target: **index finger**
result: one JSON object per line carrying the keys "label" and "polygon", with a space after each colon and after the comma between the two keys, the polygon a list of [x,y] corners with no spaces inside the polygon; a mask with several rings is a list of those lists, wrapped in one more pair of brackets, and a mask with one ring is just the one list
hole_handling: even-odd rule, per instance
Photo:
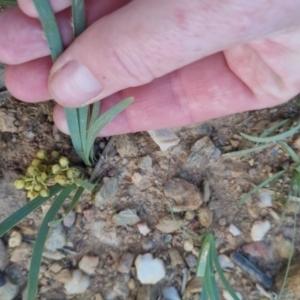
{"label": "index finger", "polygon": [[[37,18],[38,17],[38,13],[35,7],[33,0],[18,0],[18,4],[23,13],[31,17]],[[71,5],[71,1],[69,0],[49,0],[50,3],[54,12],[56,13],[61,11],[65,9]]]}

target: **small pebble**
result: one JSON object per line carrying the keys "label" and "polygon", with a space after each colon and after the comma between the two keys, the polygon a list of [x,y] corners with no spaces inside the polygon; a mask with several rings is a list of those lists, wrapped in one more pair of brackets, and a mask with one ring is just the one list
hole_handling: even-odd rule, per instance
{"label": "small pebble", "polygon": [[211,201],[210,201],[208,205],[208,208],[211,210],[215,210],[219,208],[220,206],[220,202],[215,200]]}
{"label": "small pebble", "polygon": [[196,257],[192,254],[188,254],[185,258],[185,262],[186,262],[189,268],[194,268],[196,266],[197,262],[197,261]]}
{"label": "small pebble", "polygon": [[[225,300],[234,300],[234,299],[229,293],[227,290],[224,290],[222,294]],[[240,300],[242,300],[242,295],[238,292],[235,293],[236,295],[239,299]]]}
{"label": "small pebble", "polygon": [[112,222],[117,225],[122,226],[129,225],[133,225],[139,222],[140,222],[140,218],[139,218],[134,210],[129,209],[125,209],[112,217]]}
{"label": "small pebble", "polygon": [[172,268],[181,267],[185,265],[181,255],[180,255],[179,251],[175,248],[172,248],[168,250],[168,252],[171,262],[171,266]]}
{"label": "small pebble", "polygon": [[164,288],[163,288],[162,292],[164,299],[165,300],[181,300],[181,296],[180,298],[178,291],[174,288],[176,287],[166,287]]}
{"label": "small pebble", "polygon": [[63,248],[66,244],[66,235],[63,227],[62,224],[59,224],[51,230],[48,236],[45,244],[45,248],[50,251],[55,251],[55,250]]}
{"label": "small pebble", "polygon": [[74,211],[70,211],[64,218],[63,223],[66,227],[70,227],[75,223],[76,215]]}
{"label": "small pebble", "polygon": [[56,274],[60,272],[62,269],[63,268],[62,265],[61,265],[57,263],[54,263],[50,265],[49,270]]}
{"label": "small pebble", "polygon": [[94,300],[103,300],[103,298],[100,293],[99,293],[95,295]]}
{"label": "small pebble", "polygon": [[7,250],[2,240],[0,238],[0,270],[4,270],[7,265],[9,261],[9,256],[8,258]]}
{"label": "small pebble", "polygon": [[291,241],[287,239],[283,238],[278,242],[277,241],[276,246],[278,253],[278,254],[281,258],[288,259],[289,259],[290,255],[294,253],[294,249],[292,241]]}
{"label": "small pebble", "polygon": [[203,227],[208,228],[211,224],[213,220],[213,214],[211,210],[207,207],[203,207],[199,209],[197,214],[200,223]]}
{"label": "small pebble", "polygon": [[72,275],[70,271],[71,270],[65,269],[61,270],[54,278],[54,280],[60,283],[64,284],[70,281],[72,277]]}
{"label": "small pebble", "polygon": [[185,219],[189,221],[193,220],[194,219],[196,215],[195,211],[187,211],[184,216]]}
{"label": "small pebble", "polygon": [[155,143],[160,147],[161,151],[165,151],[169,149],[171,147],[177,145],[180,141],[180,140],[176,135],[172,129],[161,129],[159,130],[154,130],[148,131],[148,132]]}
{"label": "small pebble", "polygon": [[65,288],[67,294],[71,295],[72,294],[83,294],[87,289],[90,283],[90,279],[89,276],[85,275],[79,270],[75,270],[74,272],[73,270],[72,276],[69,281],[68,281],[64,284],[64,288]]}
{"label": "small pebble", "polygon": [[156,228],[165,233],[171,233],[179,229],[182,224],[183,224],[183,220],[181,220],[175,217],[175,219],[176,221],[173,220],[172,216],[167,215],[159,219],[159,223],[156,226]]}
{"label": "small pebble", "polygon": [[220,218],[218,222],[220,226],[225,226],[227,223],[227,221],[225,217],[221,217],[223,218]]}
{"label": "small pebble", "polygon": [[137,277],[142,284],[155,284],[165,277],[166,273],[165,267],[163,262],[161,259],[157,258],[154,259],[150,253],[149,253],[142,255],[138,255],[138,256],[135,261],[135,264],[137,272]]}
{"label": "small pebble", "polygon": [[29,259],[32,248],[31,247],[29,244],[23,242],[20,246],[16,247],[11,254],[10,261],[17,263],[19,263],[23,261],[25,261]]}
{"label": "small pebble", "polygon": [[135,257],[135,255],[129,252],[127,252],[123,254],[119,263],[118,270],[119,272],[127,274],[129,273]]}
{"label": "small pebble", "polygon": [[267,244],[261,241],[257,241],[249,244],[247,244],[242,247],[243,252],[244,252],[254,257],[260,257],[265,255],[269,253],[271,249],[270,248]]}
{"label": "small pebble", "polygon": [[138,229],[140,233],[144,236],[148,235],[147,234],[151,232],[151,231],[146,222],[141,222],[137,224]]}
{"label": "small pebble", "polygon": [[4,286],[6,284],[6,280],[4,275],[0,275],[0,288]]}
{"label": "small pebble", "polygon": [[98,266],[99,262],[99,257],[97,256],[90,256],[84,255],[86,256],[83,256],[79,263],[79,268],[84,272],[90,275],[94,273],[97,266]]}
{"label": "small pebble", "polygon": [[8,242],[8,245],[10,248],[14,248],[20,246],[22,242],[22,236],[21,232],[17,231],[18,230],[13,230],[10,235]]}
{"label": "small pebble", "polygon": [[259,207],[263,208],[267,207],[271,207],[272,205],[272,195],[266,192],[262,191],[259,194],[259,204],[258,202]]}
{"label": "small pebble", "polygon": [[230,224],[229,228],[229,232],[235,237],[236,236],[238,236],[242,233],[241,232],[235,225],[231,224]]}
{"label": "small pebble", "polygon": [[19,292],[19,287],[11,282],[10,282],[8,278],[3,275],[0,275],[0,299],[7,300],[11,300],[15,299],[15,298]]}
{"label": "small pebble", "polygon": [[134,290],[136,288],[136,284],[135,280],[131,278],[128,282],[128,286],[130,290]]}
{"label": "small pebble", "polygon": [[270,230],[271,226],[270,222],[267,220],[263,221],[257,221],[252,225],[251,232],[251,237],[253,241],[259,241],[263,240],[264,237],[269,230]]}
{"label": "small pebble", "polygon": [[87,209],[83,211],[83,215],[87,222],[91,222],[93,220],[94,216],[94,211],[91,209]]}
{"label": "small pebble", "polygon": [[218,258],[220,266],[223,270],[226,269],[232,269],[234,268],[234,264],[233,263],[229,257],[223,254],[222,254],[218,256]]}
{"label": "small pebble", "polygon": [[184,242],[184,243],[183,247],[186,252],[191,252],[193,250],[194,246],[193,240],[191,239],[187,240]]}

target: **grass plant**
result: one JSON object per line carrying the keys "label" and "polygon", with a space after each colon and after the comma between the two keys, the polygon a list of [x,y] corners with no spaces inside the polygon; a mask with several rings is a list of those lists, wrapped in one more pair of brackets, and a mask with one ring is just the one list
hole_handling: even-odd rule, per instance
{"label": "grass plant", "polygon": [[[49,230],[63,221],[64,217],[54,220],[60,208],[68,197],[71,196],[72,200],[66,212],[65,216],[75,207],[85,189],[91,192],[94,190],[97,178],[91,182],[86,177],[69,178],[70,170],[68,167],[60,164],[53,164],[50,169],[41,170],[32,163],[25,174],[14,183],[17,188],[29,188],[27,196],[32,200],[6,219],[0,225],[0,236],[2,236],[19,223],[24,218],[47,201],[56,197],[43,220],[37,237],[34,246],[28,278],[27,291],[27,300],[35,300],[38,288],[38,279],[43,250]],[[104,113],[99,118],[100,108],[100,102],[97,102],[93,105],[77,108],[65,108],[65,113],[73,146],[76,152],[81,158],[87,167],[93,166],[96,160],[94,149],[94,141],[104,127],[106,125],[132,102],[134,98],[127,98],[116,105]],[[58,25],[50,4],[48,0],[33,0],[39,15],[39,18],[46,36],[51,54],[52,60],[55,61],[63,52],[63,45]],[[78,37],[85,29],[85,13],[84,0],[72,0],[72,7],[74,38]],[[1,0],[0,3],[9,4],[15,4],[17,1]],[[47,181],[49,176],[57,182],[53,186]],[[47,192],[41,192],[37,187],[40,187]],[[45,178],[40,176],[41,173],[45,174]]]}

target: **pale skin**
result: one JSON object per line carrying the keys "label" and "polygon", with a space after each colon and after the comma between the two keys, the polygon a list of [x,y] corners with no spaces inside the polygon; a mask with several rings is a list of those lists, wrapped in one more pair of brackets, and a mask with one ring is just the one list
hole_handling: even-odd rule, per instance
{"label": "pale skin", "polygon": [[51,0],[52,5],[58,17],[65,45],[70,45],[56,62],[52,65],[47,45],[32,0],[19,0],[19,7],[0,13],[0,60],[8,65],[5,72],[5,81],[8,89],[16,98],[28,102],[46,101],[52,98],[58,102],[54,112],[54,119],[58,128],[64,132],[68,132],[62,106],[75,107],[101,100],[103,112],[125,97],[133,96],[136,101],[104,129],[103,135],[110,135],[161,128],[182,126],[239,112],[275,106],[285,102],[300,92],[300,0],[254,0],[250,1],[230,0],[92,0],[87,1],[87,16],[89,27],[81,36],[72,43],[72,30],[70,26],[69,0]]}

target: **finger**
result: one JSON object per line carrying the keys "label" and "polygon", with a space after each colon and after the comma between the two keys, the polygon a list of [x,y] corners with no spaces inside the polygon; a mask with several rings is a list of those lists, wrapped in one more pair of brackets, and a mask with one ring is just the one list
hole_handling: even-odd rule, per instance
{"label": "finger", "polygon": [[300,9],[300,2],[292,0],[284,1],[276,1],[270,6],[268,1],[255,0],[249,5],[236,0],[226,1],[216,0],[211,2],[195,0],[186,1],[178,0],[171,0],[163,1],[155,0],[153,1],[134,1],[95,23],[84,32],[62,55],[53,66],[49,84],[50,92],[55,100],[63,106],[80,106],[101,99],[126,88],[143,85],[157,78],[199,59],[235,45],[273,33],[297,22]]}
{"label": "finger", "polygon": [[11,94],[16,98],[23,101],[28,102],[36,102],[45,101],[51,99],[48,88],[47,81],[48,83],[49,71],[52,66],[52,61],[50,57],[45,57],[22,64],[13,66],[7,66],[4,72],[4,79],[6,87]]}
{"label": "finger", "polygon": [[[18,4],[21,10],[27,15],[31,17],[38,17],[38,14],[34,4],[33,0],[18,0]],[[70,0],[50,0],[50,3],[52,8],[55,13],[59,12],[70,6]]]}
{"label": "finger", "polygon": [[[287,99],[292,95],[300,91],[300,76],[299,72],[300,64],[300,26],[280,35],[231,48],[225,51],[225,55],[228,67],[228,72],[233,72],[241,81],[245,83],[257,98],[261,97],[265,94],[273,95],[274,98],[283,99]],[[51,65],[50,57],[47,57],[15,66],[7,66],[5,73],[5,80],[8,88],[12,95],[21,100],[29,102],[43,101],[51,98],[47,86],[48,76]],[[194,82],[201,81],[201,73],[211,72],[215,67],[213,64],[209,70],[199,69],[199,74],[195,74]],[[218,81],[213,84],[217,85]],[[208,84],[208,89],[211,88]]]}
{"label": "finger", "polygon": [[[23,63],[50,55],[49,47],[45,39],[44,33],[40,23],[37,19],[31,18],[22,13],[18,6],[0,13],[0,26],[1,30],[0,39],[0,61],[6,64],[14,65]],[[89,25],[105,15],[109,14],[120,7],[126,4],[130,0],[120,0],[102,1],[86,0],[86,8],[87,24]],[[65,10],[57,14],[57,21],[60,28],[62,38],[65,47],[71,43],[73,38],[73,32],[70,21],[71,17],[70,10]]]}
{"label": "finger", "polygon": [[[229,69],[223,54],[218,53],[181,69],[173,73],[155,80],[149,84],[143,86],[127,89],[111,96],[105,99],[101,102],[101,111],[104,112],[124,98],[132,96],[135,98],[134,102],[124,111],[105,127],[101,134],[106,136],[153,129],[166,128],[182,126],[223,116],[239,112],[273,106],[277,105],[289,99],[297,90],[293,90],[290,94],[285,94],[285,98],[280,99],[271,95],[266,92],[258,97]],[[67,125],[62,106],[56,106],[54,113],[54,119],[57,126],[63,132],[68,133]]]}

